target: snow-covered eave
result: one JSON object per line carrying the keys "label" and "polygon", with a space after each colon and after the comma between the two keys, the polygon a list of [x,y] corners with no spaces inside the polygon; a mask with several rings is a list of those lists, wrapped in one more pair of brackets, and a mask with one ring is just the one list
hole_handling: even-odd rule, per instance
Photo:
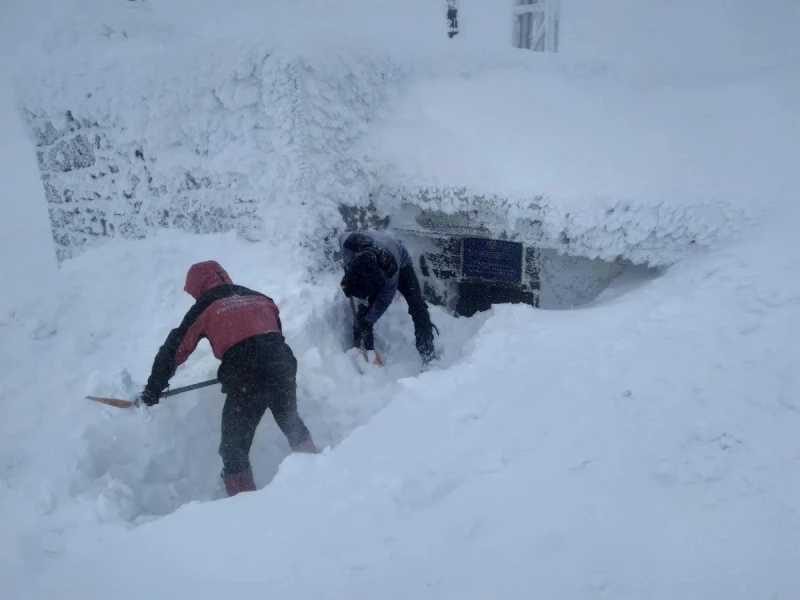
{"label": "snow-covered eave", "polygon": [[399,215],[403,207],[412,207],[431,215],[446,215],[460,218],[461,223],[448,230],[417,219],[413,226],[422,231],[452,235],[489,235],[522,242],[527,245],[556,250],[567,255],[610,261],[623,260],[655,267],[670,266],[694,249],[717,246],[736,230],[741,216],[712,201],[695,204],[674,205],[666,201],[642,202],[635,199],[600,196],[589,198],[563,198],[541,193],[500,193],[460,186],[436,185],[408,185],[384,183],[374,188],[371,198],[377,213],[390,216]]}

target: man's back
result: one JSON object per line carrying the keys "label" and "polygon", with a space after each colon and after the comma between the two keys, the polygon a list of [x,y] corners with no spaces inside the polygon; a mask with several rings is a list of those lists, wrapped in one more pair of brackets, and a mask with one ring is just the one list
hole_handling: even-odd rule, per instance
{"label": "man's back", "polygon": [[206,261],[192,265],[188,272],[184,289],[197,300],[185,315],[180,325],[171,331],[157,354],[147,386],[150,395],[160,393],[180,365],[184,363],[196,348],[202,338],[208,339],[215,357],[225,363],[225,356],[229,349],[247,339],[258,335],[277,334],[283,339],[278,307],[270,297],[245,287],[234,284],[223,268],[215,261]]}
{"label": "man's back", "polygon": [[213,288],[198,300],[190,313],[194,311],[197,315],[192,326],[199,329],[201,338],[206,337],[209,341],[215,357],[221,359],[229,348],[247,338],[257,335],[271,333],[282,334],[278,308],[272,299],[258,292],[233,284],[225,284]]}

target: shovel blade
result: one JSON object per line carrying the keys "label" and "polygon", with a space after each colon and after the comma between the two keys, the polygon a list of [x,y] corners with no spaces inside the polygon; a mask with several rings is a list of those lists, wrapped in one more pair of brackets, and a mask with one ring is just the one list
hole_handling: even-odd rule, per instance
{"label": "shovel blade", "polygon": [[357,348],[352,348],[347,351],[347,355],[351,358],[357,370],[363,375],[369,372],[374,372],[383,371],[383,362],[378,354],[374,351],[365,352]]}
{"label": "shovel blade", "polygon": [[104,404],[120,408],[130,408],[134,406],[134,404],[132,401],[120,399],[112,398],[99,397],[95,396],[86,396],[87,399]]}
{"label": "shovel blade", "polygon": [[372,350],[368,351],[366,350],[362,352],[365,362],[381,367],[383,364],[382,360],[376,350]]}

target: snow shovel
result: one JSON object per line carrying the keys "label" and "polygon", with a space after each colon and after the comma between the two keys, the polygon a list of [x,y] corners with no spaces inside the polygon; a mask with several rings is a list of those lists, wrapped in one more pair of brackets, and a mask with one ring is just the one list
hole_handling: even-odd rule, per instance
{"label": "snow shovel", "polygon": [[[160,394],[160,398],[165,398],[186,392],[217,384],[219,380],[215,378],[210,380],[168,390]],[[112,406],[120,408],[130,408],[135,406],[135,401],[125,400],[121,399],[92,396],[86,396],[86,399]]]}
{"label": "snow shovel", "polygon": [[[370,351],[365,349],[364,344],[362,339],[360,346],[360,349],[363,357],[366,363],[370,364],[370,363],[380,367],[383,366],[382,360],[376,350],[374,349]],[[350,297],[350,302],[354,320],[354,323],[357,319],[357,312],[354,301],[352,297]],[[370,352],[374,354],[374,361],[370,361],[369,354]]]}

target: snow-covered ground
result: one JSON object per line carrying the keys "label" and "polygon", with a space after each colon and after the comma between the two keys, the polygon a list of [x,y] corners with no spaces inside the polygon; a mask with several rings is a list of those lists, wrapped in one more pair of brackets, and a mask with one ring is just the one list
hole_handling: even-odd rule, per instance
{"label": "snow-covered ground", "polygon": [[[688,260],[655,281],[629,281],[584,310],[555,312],[503,305],[477,318],[456,320],[434,310],[444,356],[441,368],[418,376],[407,315],[397,303],[378,329],[378,341],[392,367],[383,379],[361,378],[343,353],[346,307],[336,298],[334,277],[317,285],[303,283],[289,259],[281,268],[262,267],[273,248],[253,249],[227,237],[198,239],[166,235],[149,242],[116,244],[104,253],[90,253],[66,266],[56,302],[31,308],[31,318],[4,324],[3,338],[25,358],[7,378],[3,406],[4,564],[21,578],[4,577],[11,598],[215,597],[227,590],[328,598],[528,597],[532,589],[547,597],[672,598],[792,598],[800,587],[796,551],[800,405],[797,400],[800,320],[799,252],[785,243],[800,215],[794,210],[779,213],[736,245]],[[320,443],[333,449],[320,457],[286,456],[285,443],[269,418],[258,432],[253,457],[261,492],[212,503],[221,493],[215,452],[222,396],[212,389],[173,399],[142,415],[80,402],[83,391],[127,392],[113,374],[126,367],[140,385],[170,319],[175,322],[190,301],[180,295],[181,266],[210,255],[219,258],[236,279],[274,294],[286,317],[288,338],[300,359],[300,409]],[[212,377],[215,362],[204,347],[175,383]],[[30,371],[30,355],[52,376]],[[168,518],[145,522],[176,509]]]}
{"label": "snow-covered ground", "polygon": [[[799,596],[800,399],[800,282],[800,248],[794,240],[800,185],[791,158],[800,154],[798,86],[791,53],[783,53],[776,69],[737,72],[721,69],[682,80],[652,72],[639,81],[647,93],[610,91],[635,116],[657,107],[665,113],[658,151],[642,146],[648,177],[591,171],[598,182],[650,184],[665,211],[709,202],[743,209],[713,232],[723,244],[696,248],[657,279],[629,274],[580,311],[543,311],[524,306],[500,306],[468,320],[433,309],[441,362],[421,374],[403,300],[396,301],[376,328],[376,341],[388,363],[386,370],[361,376],[346,354],[350,310],[338,290],[338,273],[310,273],[308,255],[290,234],[251,244],[231,234],[195,235],[166,230],[137,241],[115,240],[64,263],[45,294],[18,303],[0,324],[0,598],[216,598],[229,594],[306,598],[795,598]],[[218,259],[236,282],[265,291],[279,304],[288,340],[299,360],[299,408],[324,454],[289,456],[287,444],[268,415],[258,431],[252,453],[258,492],[223,499],[217,452],[222,395],[214,387],[172,398],[151,410],[125,412],[83,400],[86,392],[128,396],[140,390],[159,344],[191,304],[181,287],[190,263]],[[206,1],[187,14],[185,0],[163,0],[135,18],[149,44],[175,35],[224,37],[242,29],[242,20]],[[435,83],[419,89],[436,120],[413,111],[414,95],[395,104],[420,133],[455,116],[478,120],[482,112],[447,112],[453,92],[470,86],[444,78],[438,104]],[[175,386],[213,377],[217,363],[203,344],[172,381]],[[597,135],[606,124],[570,132],[578,157],[574,171],[604,151]],[[669,108],[706,80],[712,104],[694,106],[697,122],[684,123]],[[617,120],[619,157],[635,155],[648,136]],[[94,48],[114,36],[114,28],[91,40],[64,34],[46,39],[59,47]],[[712,107],[738,105],[748,117],[736,136]],[[9,175],[13,188],[26,198],[41,200],[41,184]],[[307,212],[288,204],[280,220],[305,229]],[[19,249],[19,265],[35,265],[14,234],[3,233],[4,248]],[[591,190],[589,175],[573,181],[563,171],[551,184]],[[293,13],[269,24],[289,38]],[[481,122],[469,132],[490,138],[495,128]],[[238,0],[236,14],[256,14],[251,2]],[[74,12],[72,19],[92,24],[92,11]],[[708,194],[675,197],[685,186]],[[114,8],[93,23],[119,17]],[[754,157],[749,164],[741,147],[749,144]],[[259,33],[252,17],[246,36]]]}

